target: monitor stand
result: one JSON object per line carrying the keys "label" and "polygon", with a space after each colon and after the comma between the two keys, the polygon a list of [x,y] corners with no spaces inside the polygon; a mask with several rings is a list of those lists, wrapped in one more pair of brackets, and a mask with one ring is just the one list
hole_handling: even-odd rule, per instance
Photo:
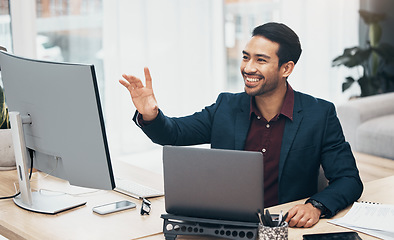
{"label": "monitor stand", "polygon": [[257,239],[258,235],[258,223],[229,221],[209,219],[197,218],[173,215],[169,214],[162,214],[161,216],[164,220],[163,228],[163,232],[166,240],[175,240],[178,235],[188,235],[211,236],[235,240],[248,240]]}
{"label": "monitor stand", "polygon": [[18,196],[14,197],[14,203],[20,207],[30,211],[49,214],[54,214],[77,207],[87,204],[85,203],[87,202],[72,196],[65,194],[57,195],[49,194],[44,194],[40,192],[32,192],[28,175],[27,160],[27,150],[23,130],[23,124],[31,124],[31,120],[30,116],[26,116],[22,117],[18,112],[9,112],[11,127],[15,156],[20,192]]}

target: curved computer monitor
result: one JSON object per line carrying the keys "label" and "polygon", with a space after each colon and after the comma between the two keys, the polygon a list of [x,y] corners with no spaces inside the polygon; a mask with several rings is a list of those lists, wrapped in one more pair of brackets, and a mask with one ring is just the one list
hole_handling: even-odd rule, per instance
{"label": "curved computer monitor", "polygon": [[[23,180],[20,184],[21,196],[14,198],[15,203],[23,208],[38,212],[53,213],[66,210],[72,207],[67,205],[48,210],[41,206],[51,204],[46,202],[61,202],[61,200],[49,199],[43,199],[39,193],[30,191],[30,186],[27,177],[27,167],[30,159],[27,149],[33,150],[33,165],[36,169],[66,180],[72,185],[100,189],[113,189],[115,184],[107,141],[97,82],[93,65],[42,61],[19,57],[0,50],[0,63],[6,101],[9,108],[18,173]],[[85,203],[76,201],[75,207]]]}

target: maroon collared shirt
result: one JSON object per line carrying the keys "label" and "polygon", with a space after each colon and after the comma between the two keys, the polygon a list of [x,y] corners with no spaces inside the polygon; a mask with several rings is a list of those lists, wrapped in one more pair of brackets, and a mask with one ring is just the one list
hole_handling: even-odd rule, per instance
{"label": "maroon collared shirt", "polygon": [[278,114],[272,119],[268,121],[263,117],[256,105],[254,97],[251,98],[250,117],[250,126],[245,145],[244,150],[251,151],[260,151],[263,153],[264,165],[264,207],[269,207],[278,204],[278,180],[279,166],[280,152],[285,124],[286,118],[293,120],[294,92],[290,85],[287,84],[288,88],[285,97],[280,113]]}

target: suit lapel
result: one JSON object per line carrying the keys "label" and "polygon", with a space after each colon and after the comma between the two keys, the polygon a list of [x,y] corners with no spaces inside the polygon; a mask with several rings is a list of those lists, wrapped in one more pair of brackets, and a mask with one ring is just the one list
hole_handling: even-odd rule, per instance
{"label": "suit lapel", "polygon": [[[280,157],[279,166],[279,181],[280,181],[284,166],[296,135],[303,118],[301,101],[299,93],[298,94],[295,90],[294,101],[293,121],[286,119],[285,128],[282,141]],[[244,150],[244,147],[250,125],[249,112],[250,114],[250,97],[245,94],[248,97],[243,98],[243,99],[238,112],[236,113],[235,128],[235,137],[234,141],[235,146],[235,150]]]}
{"label": "suit lapel", "polygon": [[294,141],[295,137],[303,118],[302,109],[300,98],[299,94],[295,91],[294,90],[295,95],[294,96],[294,102],[293,121],[289,120],[291,119],[286,119],[286,122],[283,136],[282,141],[280,156],[279,167],[279,181],[280,183],[282,172],[283,172],[283,168],[287,159],[287,157]]}
{"label": "suit lapel", "polygon": [[244,147],[248,132],[250,124],[249,114],[250,112],[250,98],[249,96],[245,94],[245,96],[242,100],[239,111],[236,113],[235,126],[235,137],[234,142],[235,150],[244,150]]}

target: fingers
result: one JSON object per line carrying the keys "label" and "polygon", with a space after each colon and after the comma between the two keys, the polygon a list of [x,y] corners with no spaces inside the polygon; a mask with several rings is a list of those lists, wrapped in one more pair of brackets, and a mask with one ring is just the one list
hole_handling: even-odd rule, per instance
{"label": "fingers", "polygon": [[[144,87],[142,81],[138,78],[134,76],[130,75],[122,74],[122,76],[124,79],[119,80],[120,83],[127,88],[131,87],[133,89],[138,88],[142,88]],[[144,71],[146,86],[148,89],[152,89],[152,79],[148,67],[146,67],[145,66]]]}
{"label": "fingers", "polygon": [[[139,88],[143,87],[142,81],[138,78],[134,76],[130,75],[122,74],[122,77],[125,79],[120,81],[121,84],[128,88],[130,87],[135,88]],[[127,81],[124,81],[125,80]]]}
{"label": "fingers", "polygon": [[299,204],[301,205],[296,205],[296,206],[289,210],[289,214],[286,220],[288,223],[290,227],[302,227],[307,228],[311,227],[316,224],[319,220],[320,215],[319,214],[313,207],[306,206],[306,204]]}
{"label": "fingers", "polygon": [[314,225],[315,224],[315,220],[306,216],[304,216],[299,219],[300,220],[294,219],[294,224],[293,222],[292,227],[296,227],[301,228],[301,227],[308,228]]}
{"label": "fingers", "polygon": [[295,218],[296,213],[297,215],[297,211],[294,207],[288,211],[288,216],[285,221],[288,222],[288,223],[290,227],[294,227],[298,222],[298,219]]}
{"label": "fingers", "polygon": [[125,81],[121,79],[120,78],[119,83],[121,83],[124,87],[128,88],[130,86],[129,82]]}
{"label": "fingers", "polygon": [[316,224],[318,220],[310,219],[308,220],[307,221],[304,225],[303,225],[300,227],[309,228]]}
{"label": "fingers", "polygon": [[144,70],[146,85],[147,88],[152,89],[152,80],[149,69],[147,68],[149,67],[145,67]]}

